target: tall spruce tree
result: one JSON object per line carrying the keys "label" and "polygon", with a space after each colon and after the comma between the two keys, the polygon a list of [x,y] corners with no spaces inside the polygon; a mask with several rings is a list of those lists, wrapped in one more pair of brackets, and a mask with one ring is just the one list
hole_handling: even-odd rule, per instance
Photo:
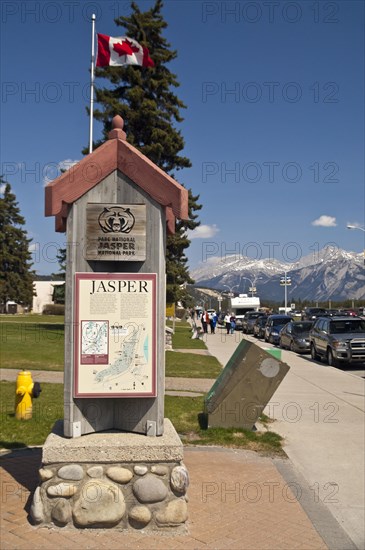
{"label": "tall spruce tree", "polygon": [[[168,26],[161,13],[163,5],[162,0],[156,0],[155,5],[145,12],[140,11],[136,3],[131,4],[132,12],[130,16],[122,16],[114,20],[116,24],[125,28],[124,34],[136,40],[141,44],[148,47],[154,63],[154,68],[146,68],[131,66],[105,68],[96,70],[96,76],[108,79],[113,86],[106,88],[96,88],[96,101],[103,109],[95,109],[94,117],[103,123],[104,140],[110,130],[113,117],[118,114],[124,119],[127,140],[163,170],[174,177],[174,171],[191,166],[190,159],[179,154],[184,147],[184,141],[180,131],[176,129],[175,124],[183,121],[179,110],[185,108],[184,104],[175,94],[173,90],[179,86],[176,76],[167,68],[167,64],[177,57],[177,52],[170,49],[170,45],[162,35],[163,30]],[[180,285],[193,282],[189,275],[185,250],[191,245],[186,233],[188,229],[193,229],[199,225],[195,212],[201,209],[201,205],[197,202],[200,197],[189,190],[189,220],[176,222],[176,233],[167,238],[167,302],[175,302],[180,299],[184,299],[185,290]]]}
{"label": "tall spruce tree", "polygon": [[29,246],[31,239],[27,238],[27,234],[23,227],[25,224],[25,219],[21,215],[15,195],[11,191],[11,186],[0,177],[0,183],[3,190],[3,195],[0,199],[0,239],[1,243],[0,278],[0,301],[3,308],[8,301],[14,301],[27,307],[31,307],[33,298],[33,287],[34,273],[31,269],[32,263],[32,258],[29,250]]}

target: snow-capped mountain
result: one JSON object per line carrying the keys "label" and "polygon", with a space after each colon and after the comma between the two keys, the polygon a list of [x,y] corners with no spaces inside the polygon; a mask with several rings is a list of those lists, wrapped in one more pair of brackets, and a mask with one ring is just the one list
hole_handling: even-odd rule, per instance
{"label": "snow-capped mountain", "polygon": [[283,299],[284,287],[280,286],[280,280],[286,271],[291,280],[291,286],[287,286],[288,301],[295,298],[315,301],[353,299],[365,299],[365,282],[364,255],[360,253],[349,252],[333,247],[328,247],[302,258],[294,263],[286,263],[271,259],[254,260],[247,257],[228,256],[223,259],[219,258],[210,258],[205,264],[190,273],[196,285],[225,290],[230,289],[235,292],[248,293],[252,281],[257,289],[257,294],[263,299],[278,301]]}

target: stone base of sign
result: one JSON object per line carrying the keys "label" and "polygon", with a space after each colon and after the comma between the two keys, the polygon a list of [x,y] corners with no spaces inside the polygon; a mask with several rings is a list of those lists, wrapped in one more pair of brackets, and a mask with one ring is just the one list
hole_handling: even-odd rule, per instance
{"label": "stone base of sign", "polygon": [[42,466],[39,472],[40,483],[35,492],[31,509],[31,517],[37,525],[65,528],[111,528],[119,530],[165,530],[182,534],[186,532],[187,510],[187,498],[186,493],[189,482],[188,472],[183,463],[183,447],[179,437],[170,421],[165,419],[164,435],[160,437],[150,437],[133,433],[109,432],[85,435],[78,438],[68,439],[62,435],[62,422],[57,423],[43,446]]}

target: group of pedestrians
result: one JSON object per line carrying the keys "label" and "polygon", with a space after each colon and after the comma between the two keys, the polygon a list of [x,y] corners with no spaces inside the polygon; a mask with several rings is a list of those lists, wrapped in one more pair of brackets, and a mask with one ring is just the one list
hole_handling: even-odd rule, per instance
{"label": "group of pedestrians", "polygon": [[215,335],[215,331],[218,318],[217,314],[215,311],[211,312],[209,312],[205,310],[201,314],[201,323],[203,331],[204,334],[208,333],[208,327],[210,327],[210,333]]}
{"label": "group of pedestrians", "polygon": [[[198,318],[201,323],[203,333],[207,334],[209,328],[211,334],[215,334],[216,327],[218,319],[218,314],[214,311],[210,311],[204,310],[198,314]],[[236,319],[233,313],[227,313],[224,317],[224,321],[223,321],[227,334],[233,334],[235,330],[236,326]]]}
{"label": "group of pedestrians", "polygon": [[[197,320],[201,322],[202,332],[207,335],[209,328],[211,334],[215,334],[216,327],[218,320],[218,316],[216,311],[210,310],[196,311],[193,309],[190,310],[190,316],[195,324],[195,315],[197,318]],[[223,324],[226,330],[227,334],[234,334],[236,327],[236,318],[234,313],[229,313],[227,312],[224,317]]]}

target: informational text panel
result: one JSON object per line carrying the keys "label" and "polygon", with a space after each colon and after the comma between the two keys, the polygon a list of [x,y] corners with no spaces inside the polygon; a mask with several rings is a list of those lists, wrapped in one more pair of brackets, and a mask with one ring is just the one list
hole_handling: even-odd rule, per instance
{"label": "informational text panel", "polygon": [[156,397],[156,289],[157,275],[136,273],[75,273],[75,308],[74,397]]}

